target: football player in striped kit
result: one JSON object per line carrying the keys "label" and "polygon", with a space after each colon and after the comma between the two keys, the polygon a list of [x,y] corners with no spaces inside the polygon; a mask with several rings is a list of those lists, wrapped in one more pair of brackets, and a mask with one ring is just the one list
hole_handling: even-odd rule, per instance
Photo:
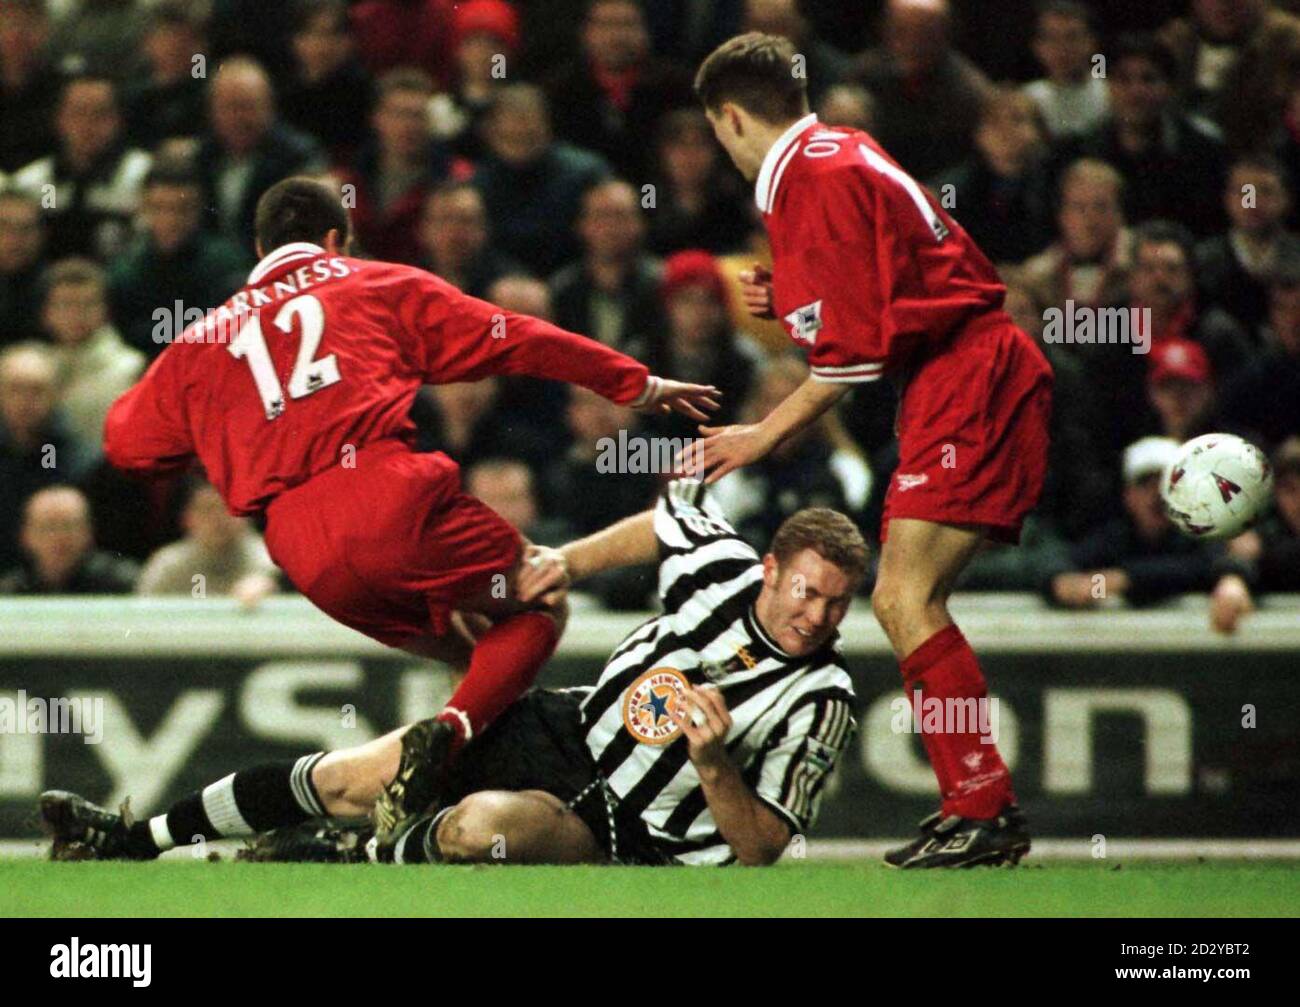
{"label": "football player in striped kit", "polygon": [[[658,561],[662,614],[645,622],[618,644],[593,687],[534,691],[513,704],[489,729],[465,747],[445,779],[438,804],[378,855],[399,862],[769,864],[813,824],[825,781],[854,731],[854,694],[836,632],[867,570],[869,549],[849,517],[821,507],[802,510],[783,523],[764,557],[742,541],[694,480],[671,482],[656,507],[557,550],[539,550],[520,584],[521,594],[549,594],[575,581],[618,566]],[[254,859],[362,859],[365,833],[322,826],[313,819],[364,816],[382,789],[383,746],[397,744],[393,733],[352,750],[302,757],[288,778],[251,769],[224,778],[148,822],[133,823],[61,791],[44,797],[43,810],[57,842],[91,856],[149,858],[176,841],[267,833],[253,845]]]}

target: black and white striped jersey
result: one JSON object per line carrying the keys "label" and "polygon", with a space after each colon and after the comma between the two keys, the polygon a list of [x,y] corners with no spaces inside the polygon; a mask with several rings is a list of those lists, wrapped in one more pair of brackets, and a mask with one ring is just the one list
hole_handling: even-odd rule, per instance
{"label": "black and white striped jersey", "polygon": [[638,814],[659,847],[684,864],[721,864],[735,857],[717,829],[688,755],[688,745],[667,712],[686,685],[712,684],[720,689],[734,722],[726,746],[746,781],[798,834],[808,831],[816,815],[822,786],[854,729],[852,684],[835,640],[802,659],[787,655],[769,639],[755,617],[754,606],[763,582],[760,556],[736,534],[696,480],[671,482],[658,504],[653,525],[660,544],[659,593],[665,612],[634,630],[615,650],[583,706],[586,741],[600,772],[618,799],[620,814]]}

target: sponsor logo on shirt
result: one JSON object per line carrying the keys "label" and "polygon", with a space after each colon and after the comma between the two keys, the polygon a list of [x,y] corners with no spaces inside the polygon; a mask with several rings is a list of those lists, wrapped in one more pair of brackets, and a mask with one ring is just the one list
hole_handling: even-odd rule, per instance
{"label": "sponsor logo on shirt", "polygon": [[899,473],[896,478],[899,492],[903,492],[922,485],[928,482],[928,474],[905,474]]}
{"label": "sponsor logo on shirt", "polygon": [[816,334],[822,327],[821,312],[823,303],[821,299],[796,309],[784,317],[784,321],[791,326],[791,334],[795,340],[811,345],[815,342]]}

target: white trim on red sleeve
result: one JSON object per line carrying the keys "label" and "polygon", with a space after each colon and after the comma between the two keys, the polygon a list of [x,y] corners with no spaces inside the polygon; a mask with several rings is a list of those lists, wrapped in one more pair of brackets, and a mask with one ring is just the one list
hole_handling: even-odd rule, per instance
{"label": "white trim on red sleeve", "polygon": [[811,368],[811,375],[815,380],[832,383],[856,383],[872,381],[882,376],[884,368],[884,361],[876,361],[844,366],[835,366],[815,367]]}

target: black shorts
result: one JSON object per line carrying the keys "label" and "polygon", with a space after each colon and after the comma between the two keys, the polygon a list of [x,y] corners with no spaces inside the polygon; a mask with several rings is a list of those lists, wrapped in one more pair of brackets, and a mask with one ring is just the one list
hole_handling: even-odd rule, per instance
{"label": "black shorts", "polygon": [[668,854],[658,848],[639,817],[620,815],[614,796],[608,791],[585,742],[580,707],[586,690],[534,690],[515,702],[462,751],[445,785],[440,805],[449,808],[471,793],[487,790],[541,790],[563,801],[588,825],[605,854],[618,863],[663,864],[672,862]]}

